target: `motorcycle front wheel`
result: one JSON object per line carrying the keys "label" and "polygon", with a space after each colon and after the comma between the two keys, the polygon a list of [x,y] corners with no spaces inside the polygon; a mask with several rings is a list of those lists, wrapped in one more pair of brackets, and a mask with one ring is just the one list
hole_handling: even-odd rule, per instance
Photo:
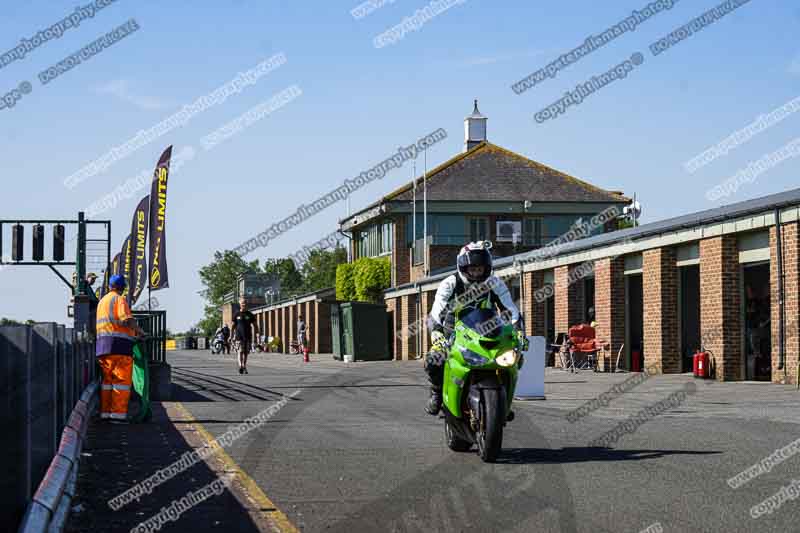
{"label": "motorcycle front wheel", "polygon": [[445,417],[445,438],[448,448],[457,452],[464,452],[469,451],[472,445],[469,441],[464,440],[458,437],[453,429],[450,421]]}
{"label": "motorcycle front wheel", "polygon": [[476,435],[479,455],[484,462],[491,463],[495,462],[502,447],[504,414],[505,410],[501,397],[501,391],[498,389],[483,389],[481,392],[481,415],[480,426]]}

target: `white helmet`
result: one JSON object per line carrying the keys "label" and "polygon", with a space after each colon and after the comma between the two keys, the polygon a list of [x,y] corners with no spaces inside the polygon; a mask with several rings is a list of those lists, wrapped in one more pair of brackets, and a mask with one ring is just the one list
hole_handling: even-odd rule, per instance
{"label": "white helmet", "polygon": [[[490,251],[492,244],[490,241],[479,241],[469,243],[462,248],[457,257],[457,264],[458,274],[461,278],[463,282],[467,284],[486,281],[492,273],[492,257]],[[483,266],[483,273],[475,277],[469,275],[467,268],[476,266]]]}

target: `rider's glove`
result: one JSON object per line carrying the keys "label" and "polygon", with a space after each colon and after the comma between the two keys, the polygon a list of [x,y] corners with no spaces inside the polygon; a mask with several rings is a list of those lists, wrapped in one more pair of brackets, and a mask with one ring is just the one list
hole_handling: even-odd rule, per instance
{"label": "rider's glove", "polygon": [[529,342],[527,337],[522,329],[517,329],[517,334],[520,345],[520,350],[525,353],[529,348]]}
{"label": "rider's glove", "polygon": [[445,336],[442,332],[437,330],[433,330],[430,335],[432,345],[441,345],[445,343]]}

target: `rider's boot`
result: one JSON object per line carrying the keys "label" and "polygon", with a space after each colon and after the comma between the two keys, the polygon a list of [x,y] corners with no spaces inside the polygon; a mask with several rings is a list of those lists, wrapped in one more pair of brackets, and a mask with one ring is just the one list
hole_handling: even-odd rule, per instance
{"label": "rider's boot", "polygon": [[431,389],[431,394],[428,403],[425,408],[426,412],[431,415],[437,415],[441,409],[442,405],[442,397],[441,388],[432,386]]}

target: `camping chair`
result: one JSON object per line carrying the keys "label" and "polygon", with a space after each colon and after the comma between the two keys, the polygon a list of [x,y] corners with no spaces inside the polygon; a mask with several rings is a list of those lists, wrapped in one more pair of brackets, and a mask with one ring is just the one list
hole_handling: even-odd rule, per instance
{"label": "camping chair", "polygon": [[[598,346],[596,339],[596,333],[594,328],[586,324],[572,326],[569,330],[569,353],[572,367],[577,370],[584,369],[591,369],[597,372],[597,358],[598,352],[602,351],[602,346]],[[575,359],[576,353],[581,360],[576,366]]]}
{"label": "camping chair", "polygon": [[624,343],[620,346],[616,360],[615,368],[615,372],[623,373],[627,373],[628,371],[627,369],[623,368],[620,367],[620,363],[621,355],[625,346]]}

